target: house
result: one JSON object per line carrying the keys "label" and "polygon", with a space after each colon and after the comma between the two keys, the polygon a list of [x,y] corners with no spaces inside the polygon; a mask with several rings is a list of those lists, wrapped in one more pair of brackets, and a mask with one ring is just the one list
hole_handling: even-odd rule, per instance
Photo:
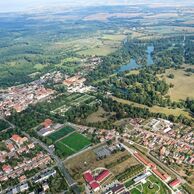
{"label": "house", "polygon": [[14,134],[13,136],[12,134],[11,140],[15,142],[17,145],[20,145],[25,144],[23,143],[28,141],[28,138],[26,137],[23,138],[16,134]]}
{"label": "house", "polygon": [[19,186],[19,191],[22,192],[23,192],[29,189],[29,187],[28,183],[26,183]]}
{"label": "house", "polygon": [[50,119],[45,119],[45,121],[41,124],[45,127],[44,128],[52,127],[50,126],[53,125],[53,121]]}
{"label": "house", "polygon": [[28,143],[28,149],[32,149],[36,147],[35,146],[34,143],[30,143],[29,145]]}
{"label": "house", "polygon": [[2,167],[2,170],[6,173],[10,173],[12,171],[12,167],[9,165],[4,164]]}
{"label": "house", "polygon": [[101,182],[107,178],[110,174],[110,171],[108,170],[103,170],[95,179],[97,182]]}
{"label": "house", "polygon": [[115,185],[106,191],[105,194],[120,194],[124,192],[126,193],[125,190],[126,190],[123,184],[115,184]]}
{"label": "house", "polygon": [[21,144],[22,140],[22,139],[19,135],[15,134],[13,136],[12,134],[11,140],[18,144]]}
{"label": "house", "polygon": [[170,180],[170,176],[166,174],[162,174],[159,170],[155,169],[153,169],[153,172],[164,181],[166,181],[166,182]]}
{"label": "house", "polygon": [[91,172],[92,171],[86,171],[83,175],[86,182],[89,183],[95,180],[94,179],[94,178]]}
{"label": "house", "polygon": [[15,187],[11,189],[7,194],[15,194],[19,193],[18,189]]}
{"label": "house", "polygon": [[49,186],[48,183],[44,183],[42,186],[43,190],[45,191],[49,190]]}
{"label": "house", "polygon": [[26,181],[26,177],[27,176],[23,175],[19,177],[19,182],[22,183],[25,181]]}
{"label": "house", "polygon": [[9,151],[11,152],[15,150],[15,149],[12,143],[8,143],[6,146]]}
{"label": "house", "polygon": [[85,180],[89,185],[91,189],[95,192],[99,191],[100,190],[100,186],[99,183],[97,183],[92,174],[91,171],[86,171],[83,175]]}
{"label": "house", "polygon": [[100,186],[99,183],[98,183],[95,181],[93,181],[93,182],[89,184],[91,188],[94,192],[98,192],[100,190]]}
{"label": "house", "polygon": [[176,189],[179,185],[180,187],[181,181],[178,179],[176,179],[169,183],[169,185],[174,189]]}
{"label": "house", "polygon": [[6,156],[4,155],[0,155],[0,163],[4,163],[6,158]]}

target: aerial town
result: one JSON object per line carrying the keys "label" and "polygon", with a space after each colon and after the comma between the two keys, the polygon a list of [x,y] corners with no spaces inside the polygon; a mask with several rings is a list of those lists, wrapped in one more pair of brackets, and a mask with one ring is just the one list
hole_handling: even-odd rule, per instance
{"label": "aerial town", "polygon": [[0,194],[194,194],[194,0],[112,0],[108,1],[100,0],[7,0],[0,2]]}

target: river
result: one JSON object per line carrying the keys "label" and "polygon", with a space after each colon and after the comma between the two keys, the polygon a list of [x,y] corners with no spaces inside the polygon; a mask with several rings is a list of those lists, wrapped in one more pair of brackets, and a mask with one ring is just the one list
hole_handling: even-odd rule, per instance
{"label": "river", "polygon": [[[120,73],[122,72],[131,70],[136,69],[141,67],[141,65],[137,64],[135,59],[132,58],[130,61],[131,62],[127,64],[120,67],[120,68],[115,71],[116,73]],[[151,55],[154,50],[154,46],[148,46],[147,49],[147,66],[149,66],[153,64],[153,62],[152,55]]]}

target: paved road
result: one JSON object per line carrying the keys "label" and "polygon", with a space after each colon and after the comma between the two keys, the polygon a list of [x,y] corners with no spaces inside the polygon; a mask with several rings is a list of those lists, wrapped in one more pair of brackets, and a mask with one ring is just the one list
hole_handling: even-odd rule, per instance
{"label": "paved road", "polygon": [[7,120],[3,117],[0,115],[0,119],[8,123],[9,124],[11,128],[15,128],[15,125],[14,125]]}
{"label": "paved road", "polygon": [[[55,160],[56,164],[64,177],[68,185],[73,191],[76,194],[80,194],[79,189],[76,182],[73,179],[68,172],[68,171],[64,166],[63,161],[61,161],[61,160],[58,156],[57,157],[51,149],[49,149],[49,147],[38,139],[34,137],[32,137],[27,133],[23,131],[22,130],[23,135],[24,135],[30,139],[35,143],[39,144],[43,149],[51,155],[51,157]],[[3,120],[8,123],[11,127],[11,128],[15,128],[15,125],[6,120],[4,117],[0,116],[0,119]]]}
{"label": "paved road", "polygon": [[[147,157],[148,155],[149,159],[150,157],[152,161],[165,169],[166,169],[166,171],[170,172],[175,175],[178,179],[182,181],[182,183],[186,183],[186,180],[181,177],[176,171],[170,168],[166,165],[164,164],[159,160],[155,157],[150,154],[150,149],[139,144],[137,144],[137,143],[130,140],[130,141],[139,146],[146,148],[148,151],[146,154]],[[132,155],[134,151],[131,151],[133,150],[124,145],[125,149],[131,153]]]}
{"label": "paved road", "polygon": [[[121,145],[131,154],[141,163],[145,166],[148,167],[134,155],[135,150],[132,149],[120,142]],[[162,183],[166,185],[171,192],[172,194],[176,194],[168,184],[164,181],[162,179],[156,175],[157,177],[158,178],[160,179],[160,181],[164,182]],[[150,170],[152,173],[154,172]]]}
{"label": "paved road", "polygon": [[[11,190],[12,189],[21,185],[21,184],[21,183],[14,186],[9,187],[4,190],[0,191],[0,194],[4,194]],[[29,178],[27,178],[25,182],[27,182],[31,180],[36,176],[38,176],[44,172],[45,170],[45,169],[43,170],[42,170],[37,173],[33,176]],[[47,169],[48,170],[54,169],[53,168],[57,165],[54,165],[48,168]]]}
{"label": "paved road", "polygon": [[168,136],[164,134],[160,134],[151,132],[152,131],[145,130],[140,127],[135,127],[134,129],[135,131],[139,130],[140,131],[154,136],[165,139],[166,140],[171,140],[179,144],[181,144],[191,147],[193,150],[194,148],[194,146],[193,145],[186,143],[188,142],[181,141],[181,139],[176,139]]}
{"label": "paved road", "polygon": [[51,155],[51,157],[55,160],[56,164],[63,175],[66,181],[69,186],[73,191],[75,194],[79,194],[80,193],[78,188],[77,184],[72,178],[65,167],[64,168],[64,164],[59,157],[55,155],[53,151],[45,144],[38,139],[34,138],[35,137],[30,137],[26,132],[22,132],[23,134],[33,141],[33,142],[38,144]]}

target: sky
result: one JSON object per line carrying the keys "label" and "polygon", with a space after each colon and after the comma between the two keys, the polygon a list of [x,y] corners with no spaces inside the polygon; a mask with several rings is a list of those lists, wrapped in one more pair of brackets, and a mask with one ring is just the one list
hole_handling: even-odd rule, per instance
{"label": "sky", "polygon": [[39,9],[44,8],[48,8],[53,6],[57,7],[58,6],[64,5],[63,6],[82,5],[86,5],[109,4],[113,4],[132,3],[132,4],[136,2],[145,2],[143,3],[150,2],[164,2],[168,3],[171,1],[171,2],[175,2],[175,4],[178,2],[183,2],[188,4],[190,3],[194,4],[194,0],[4,0],[0,0],[0,12],[8,12],[23,11],[27,11],[27,10],[39,8]]}

